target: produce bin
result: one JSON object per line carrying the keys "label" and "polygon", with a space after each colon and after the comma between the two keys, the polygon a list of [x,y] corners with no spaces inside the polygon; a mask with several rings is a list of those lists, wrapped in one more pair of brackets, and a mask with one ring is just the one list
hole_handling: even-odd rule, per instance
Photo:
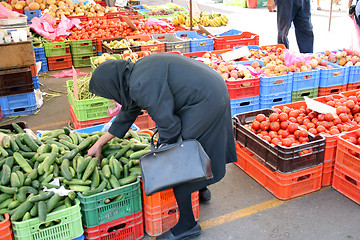
{"label": "produce bin", "polygon": [[276,93],[276,94],[285,93],[291,93],[292,89],[293,79],[293,74],[291,73],[287,73],[289,74],[279,76],[269,77],[265,77],[261,76],[260,79],[260,94],[261,96],[270,95]]}
{"label": "produce bin", "polygon": [[0,223],[0,240],[14,240],[11,226],[11,223],[9,219],[10,218],[8,213],[6,213],[5,215],[4,213],[5,220],[1,222]]}
{"label": "produce bin", "polygon": [[[165,51],[165,43],[159,42],[161,41],[155,41],[157,42],[156,44],[146,45],[141,45],[140,48],[141,51],[149,51],[152,53],[166,52]],[[127,36],[126,39],[132,39],[136,41],[148,41],[154,39],[149,35],[136,35],[132,36]]]}
{"label": "produce bin", "polygon": [[342,92],[345,92],[347,88],[347,84],[343,85],[342,85],[330,87],[319,87],[318,91],[318,95],[319,97],[324,96],[336,94],[338,94]]}
{"label": "produce bin", "polygon": [[237,99],[230,100],[231,108],[231,115],[233,116],[237,114],[251,111],[258,110],[259,108],[259,101],[260,97],[258,96],[254,97],[253,97]]}
{"label": "produce bin", "polygon": [[[165,232],[174,226],[178,223],[179,215],[178,208],[174,194],[172,189],[162,191],[154,194],[150,196],[146,196],[143,189],[143,184],[141,184],[142,188],[143,210],[144,211],[145,229],[146,233],[151,236],[157,236]],[[192,207],[194,215],[196,222],[199,218],[199,192],[197,191],[191,194]]]}
{"label": "produce bin", "polygon": [[[139,177],[136,182],[123,186],[119,188],[106,191],[96,194],[89,196],[84,196],[80,193],[77,194],[78,198],[80,201],[83,225],[86,227],[94,227],[106,223],[113,221],[120,218],[135,214],[142,210],[140,181]],[[123,198],[120,200],[108,203],[103,202],[107,199],[109,199],[123,194]],[[85,233],[86,236],[86,230]]]}
{"label": "produce bin", "polygon": [[31,20],[35,17],[36,17],[40,18],[41,16],[41,9],[37,10],[24,10],[24,13],[27,17],[27,23],[30,24],[31,24]]}
{"label": "produce bin", "polygon": [[358,83],[348,83],[347,86],[347,90],[345,91],[355,90],[359,90],[360,88],[360,82]]}
{"label": "produce bin", "polygon": [[335,162],[333,181],[332,186],[333,188],[358,204],[360,204],[360,174],[357,173],[353,171],[345,166]]}
{"label": "produce bin", "polygon": [[38,48],[34,48],[34,50],[36,61],[39,61],[41,59],[46,58],[45,52],[45,48],[43,47],[36,47]]}
{"label": "produce bin", "polygon": [[184,31],[180,32],[176,32],[174,33],[177,37],[185,40],[189,40],[190,38],[190,52],[209,51],[215,50],[214,49],[214,39],[205,37],[195,31]]}
{"label": "produce bin", "polygon": [[322,169],[323,165],[321,164],[317,166],[311,167],[295,172],[286,174],[271,170],[256,156],[242,148],[239,143],[236,143],[237,161],[235,164],[265,188],[277,198],[281,200],[287,200],[319,190],[321,186]]}
{"label": "produce bin", "polygon": [[88,39],[86,40],[78,40],[70,41],[71,52],[73,55],[76,54],[85,54],[93,52],[97,53],[97,44],[96,39]]}
{"label": "produce bin", "polygon": [[258,114],[264,114],[267,116],[276,111],[269,109],[264,109],[262,110],[254,111],[235,115],[233,118],[235,119],[236,134],[235,138],[240,144],[258,156],[261,161],[274,171],[277,171],[284,174],[291,173],[323,164],[324,156],[325,139],[322,135],[314,136],[309,133],[309,142],[293,147],[284,147],[280,145],[273,146],[263,139],[259,137],[254,133],[246,128],[244,125],[252,122]]}
{"label": "produce bin", "polygon": [[17,68],[9,70],[4,70],[0,71],[0,96],[5,96],[18,94],[27,93],[34,91],[34,86],[31,71],[29,67],[25,68]]}
{"label": "produce bin", "polygon": [[68,55],[52,57],[47,57],[48,65],[48,70],[56,70],[67,69],[72,67],[72,55],[70,54]]}
{"label": "produce bin", "polygon": [[165,43],[165,51],[168,52],[176,52],[185,53],[190,52],[190,41],[188,40],[184,40],[175,36],[173,33],[166,33],[162,34],[153,34],[152,37],[154,39],[161,42]]}
{"label": "produce bin", "polygon": [[75,129],[79,129],[96,126],[97,125],[106,123],[112,119],[111,117],[106,117],[92,120],[80,121],[78,120],[70,103],[69,101],[69,105],[70,115],[73,125]]}
{"label": "produce bin", "polygon": [[260,90],[260,77],[254,77],[256,78],[244,79],[237,79],[233,81],[225,80],[228,90],[230,98],[230,99],[234,100],[232,99],[246,98],[259,96]]}
{"label": "produce bin", "polygon": [[80,100],[76,100],[71,90],[73,87],[73,81],[69,79],[66,83],[69,103],[70,103],[73,110],[76,116],[77,120],[81,121],[96,120],[94,119],[107,118],[108,116],[108,108],[110,107],[111,103],[108,99],[100,97],[92,98],[94,99]]}
{"label": "produce bin", "polygon": [[39,72],[39,73],[48,72],[48,67],[47,58],[45,57],[43,58],[37,59],[37,63],[38,61],[41,62],[41,68]]}
{"label": "produce bin", "polygon": [[97,52],[88,52],[90,53],[86,53],[72,54],[72,58],[73,66],[76,68],[84,67],[88,67],[91,66],[90,58],[97,55]]}
{"label": "produce bin", "polygon": [[39,81],[39,77],[37,76],[33,77],[32,76],[33,85],[34,89],[39,89],[40,87]]}
{"label": "produce bin", "polygon": [[314,69],[310,71],[300,72],[296,72],[292,73],[293,77],[292,84],[292,91],[296,91],[310,89],[318,88],[319,87],[320,77],[320,70],[318,69]]}
{"label": "produce bin", "polygon": [[332,87],[342,85],[346,85],[348,82],[348,71],[346,67],[342,67],[334,63],[328,62],[326,63],[334,68],[332,69],[320,69],[320,78],[319,87]]}
{"label": "produce bin", "polygon": [[[353,144],[345,139],[349,137],[353,137],[357,138],[356,132],[355,131],[351,131],[343,134],[339,136],[336,155],[335,162],[338,163],[355,172],[360,176],[360,160],[358,156],[354,156],[355,152],[357,154],[359,154],[360,152],[360,146]],[[353,152],[354,154],[350,154]]]}
{"label": "produce bin", "polygon": [[348,66],[347,69],[348,79],[348,83],[360,83],[360,66]]}
{"label": "produce bin", "polygon": [[308,89],[296,91],[292,91],[291,103],[292,102],[304,101],[304,97],[314,98],[318,97],[318,88],[311,88],[313,89]]}
{"label": "produce bin", "polygon": [[70,48],[70,44],[68,41],[65,41],[61,42],[48,42],[44,43],[45,53],[46,57],[53,57],[62,56],[66,55],[71,54]]}
{"label": "produce bin", "polygon": [[[94,61],[99,58],[100,55],[101,57],[102,53],[98,56],[96,56],[90,57],[91,72],[93,72],[97,66],[94,64]],[[111,56],[115,57],[117,59],[121,59],[121,55],[119,54],[112,54]]]}
{"label": "produce bin", "polygon": [[155,123],[151,118],[149,114],[144,110],[142,110],[140,114],[135,121],[134,124],[138,126],[141,130],[155,128]]}
{"label": "produce bin", "polygon": [[0,97],[0,108],[2,113],[4,117],[16,116],[21,115],[27,115],[35,113],[37,110],[36,104],[35,93],[34,92],[30,92],[30,93],[19,94],[7,96]]}
{"label": "produce bin", "polygon": [[[82,235],[83,231],[81,219],[80,204],[79,200],[75,199],[76,205],[65,209],[54,212],[48,214],[45,223],[42,223],[39,218],[34,218],[24,221],[12,221],[12,226],[15,239],[28,239],[37,240],[60,239],[72,239]],[[57,224],[48,228],[44,226],[48,222],[54,221],[60,220],[61,221]]]}
{"label": "produce bin", "polygon": [[247,32],[242,32],[241,34],[235,35],[223,36],[219,36],[214,38],[214,50],[218,50],[225,49],[233,48],[238,46],[259,45],[259,35],[253,33]]}
{"label": "produce bin", "polygon": [[271,108],[271,107],[276,105],[290,103],[291,101],[292,94],[290,90],[290,92],[277,94],[278,93],[266,95],[260,95],[260,105],[259,109],[262,109]]}
{"label": "produce bin", "polygon": [[[109,43],[110,42],[112,41],[125,39],[127,38],[112,38],[110,39],[102,39],[102,51],[103,53],[116,54],[121,54],[125,52],[130,50],[126,47],[124,48],[111,48],[105,45],[104,43],[105,41]],[[140,46],[134,46],[129,44],[129,48],[134,52],[140,51]]]}
{"label": "produce bin", "polygon": [[144,236],[143,212],[139,211],[139,212],[132,214],[128,216],[122,217],[109,222],[92,227],[84,227],[85,232],[84,234],[87,240],[109,240],[107,239],[116,240],[129,240],[127,239],[137,240],[142,239]]}

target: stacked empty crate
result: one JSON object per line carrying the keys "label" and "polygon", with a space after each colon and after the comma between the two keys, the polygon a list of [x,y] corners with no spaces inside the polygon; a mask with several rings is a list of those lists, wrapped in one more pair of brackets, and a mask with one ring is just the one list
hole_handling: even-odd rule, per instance
{"label": "stacked empty crate", "polygon": [[236,148],[238,161],[235,164],[253,178],[276,197],[282,200],[286,200],[321,189],[321,185],[325,140],[321,135],[317,136],[309,135],[309,142],[297,146],[289,147],[284,147],[280,145],[273,146],[245,127],[244,125],[249,124],[259,113],[268,116],[276,111],[269,109],[255,111],[241,114],[234,115],[234,129],[236,141]]}
{"label": "stacked empty crate", "polygon": [[96,39],[89,39],[85,40],[81,40],[71,41],[70,44],[71,49],[72,59],[73,66],[77,68],[82,67],[87,67],[91,66],[90,58],[94,56],[97,56],[97,44]]}
{"label": "stacked empty crate", "polygon": [[50,42],[44,43],[45,53],[48,63],[48,70],[58,70],[70,68],[72,67],[72,57],[70,49],[70,43],[67,41],[63,41],[61,42]]}

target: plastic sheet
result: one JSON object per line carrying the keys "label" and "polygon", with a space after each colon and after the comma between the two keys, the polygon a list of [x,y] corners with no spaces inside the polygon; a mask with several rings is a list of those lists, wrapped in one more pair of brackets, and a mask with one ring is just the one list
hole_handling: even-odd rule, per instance
{"label": "plastic sheet", "polygon": [[0,18],[16,18],[20,17],[20,14],[18,12],[12,11],[8,9],[1,4],[0,5]]}
{"label": "plastic sheet", "polygon": [[150,26],[154,25],[158,25],[164,28],[167,27],[172,28],[170,29],[174,29],[175,28],[166,22],[155,18],[149,17],[146,22],[146,25]]}
{"label": "plastic sheet", "polygon": [[[63,70],[63,71],[57,74],[53,75],[54,78],[58,78],[71,77],[73,76],[73,70]],[[77,76],[82,75],[88,75],[91,73],[80,72],[80,70],[78,69],[76,69],[76,74]]]}
{"label": "plastic sheet", "polygon": [[291,65],[295,62],[305,62],[306,64],[310,64],[311,56],[311,55],[301,53],[297,53],[290,51],[286,49],[284,51],[284,61],[286,66],[290,66]]}

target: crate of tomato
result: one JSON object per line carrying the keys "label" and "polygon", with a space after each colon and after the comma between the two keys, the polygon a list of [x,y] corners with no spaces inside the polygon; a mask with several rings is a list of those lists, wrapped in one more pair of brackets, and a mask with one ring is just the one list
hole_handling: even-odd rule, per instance
{"label": "crate of tomato", "polygon": [[[325,142],[325,138],[321,135],[315,136],[304,129],[300,129],[297,124],[288,122],[288,118],[283,118],[276,111],[269,109],[264,109],[235,115],[234,118],[236,128],[235,133],[236,140],[243,146],[258,156],[270,169],[283,173],[290,173],[311,167],[317,166],[323,164]],[[274,137],[282,134],[282,137]],[[295,134],[299,135],[298,139]]]}

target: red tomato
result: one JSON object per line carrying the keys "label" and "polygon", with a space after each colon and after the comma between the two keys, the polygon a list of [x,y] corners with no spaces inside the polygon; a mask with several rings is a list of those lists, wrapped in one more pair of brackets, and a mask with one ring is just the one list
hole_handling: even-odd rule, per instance
{"label": "red tomato", "polygon": [[296,118],[298,123],[301,124],[303,123],[304,119],[302,116],[299,116]]}
{"label": "red tomato", "polygon": [[333,107],[335,107],[335,102],[333,101],[329,101],[328,100],[327,105],[329,105]]}
{"label": "red tomato", "polygon": [[352,114],[355,114],[360,112],[360,106],[359,105],[355,105],[355,107],[351,109]]}
{"label": "red tomato", "polygon": [[271,139],[272,140],[270,136],[266,135],[267,136],[263,136],[263,139],[268,142],[271,143]]}
{"label": "red tomato", "polygon": [[340,131],[337,129],[331,129],[329,132],[330,135],[335,135],[340,134]]}
{"label": "red tomato", "polygon": [[308,137],[308,131],[304,130],[300,130],[300,137]]}
{"label": "red tomato", "polygon": [[275,145],[275,146],[279,144],[280,140],[277,138],[273,138],[271,142],[271,143]]}
{"label": "red tomato", "polygon": [[[336,117],[337,118],[334,118],[333,122],[335,125],[339,124],[343,123],[342,122],[340,118]],[[360,118],[360,115],[359,116]]]}
{"label": "red tomato", "polygon": [[256,116],[256,120],[260,122],[265,121],[266,120],[266,116],[263,114],[259,114]]}
{"label": "red tomato", "polygon": [[270,125],[270,129],[273,131],[278,131],[280,128],[280,123],[278,122],[271,122]]}
{"label": "red tomato", "polygon": [[288,120],[288,115],[287,114],[283,112],[284,113],[280,113],[279,115],[279,119],[282,123],[283,122]]}
{"label": "red tomato", "polygon": [[310,128],[309,127],[308,132],[314,135],[317,135],[317,130],[314,128]]}
{"label": "red tomato", "polygon": [[297,140],[300,136],[300,130],[297,130],[293,133],[295,137]]}
{"label": "red tomato", "polygon": [[285,147],[290,147],[292,143],[290,139],[288,138],[286,138],[282,140],[282,145]]}
{"label": "red tomato", "polygon": [[335,98],[331,95],[327,95],[326,97],[325,95],[325,101],[327,102],[335,100],[333,99]]}
{"label": "red tomato", "polygon": [[297,119],[294,117],[289,117],[289,121],[293,123],[297,123]]}
{"label": "red tomato", "polygon": [[310,119],[305,117],[303,121],[304,126],[305,125],[309,125],[307,124],[311,123]]}
{"label": "red tomato", "polygon": [[351,100],[355,102],[353,103],[357,103],[358,101],[357,97],[355,96],[350,96],[349,95],[348,100]]}
{"label": "red tomato", "polygon": [[355,106],[355,102],[352,100],[348,100],[346,103],[346,107],[350,108],[348,109],[353,109]]}
{"label": "red tomato", "polygon": [[260,129],[260,122],[256,120],[255,119],[252,123],[251,127],[256,130]]}
{"label": "red tomato", "polygon": [[348,122],[349,118],[348,114],[346,113],[341,113],[339,116],[339,117],[341,120],[341,121],[345,123]]}
{"label": "red tomato", "polygon": [[333,114],[329,113],[326,113],[325,116],[324,115],[326,121],[332,121],[334,118]]}
{"label": "red tomato", "polygon": [[288,129],[289,133],[294,133],[297,129],[298,131],[298,126],[296,124],[292,123],[288,126]]}
{"label": "red tomato", "polygon": [[325,130],[327,129],[323,126],[318,126],[316,129],[316,131],[319,133],[327,131]]}
{"label": "red tomato", "polygon": [[281,135],[283,139],[284,138],[287,138],[290,134],[288,130],[284,130]]}
{"label": "red tomato", "polygon": [[294,118],[298,117],[299,113],[299,110],[291,110],[289,113],[289,117],[294,117]]}
{"label": "red tomato", "polygon": [[346,111],[346,107],[342,106],[338,106],[336,109],[337,116],[338,115],[342,114],[340,113],[345,113]]}
{"label": "red tomato", "polygon": [[300,143],[304,143],[309,142],[309,138],[307,137],[299,137],[299,141]]}
{"label": "red tomato", "polygon": [[273,114],[270,114],[269,119],[270,122],[274,122],[278,120],[279,114],[275,113],[271,113]]}
{"label": "red tomato", "polygon": [[282,122],[280,124],[281,129],[282,129],[286,130],[288,127],[289,123],[286,121]]}
{"label": "red tomato", "polygon": [[350,136],[348,140],[350,142],[356,145],[358,141],[355,137]]}
{"label": "red tomato", "polygon": [[310,122],[310,123],[307,124],[307,128],[310,129],[311,128],[315,128],[315,124]]}

